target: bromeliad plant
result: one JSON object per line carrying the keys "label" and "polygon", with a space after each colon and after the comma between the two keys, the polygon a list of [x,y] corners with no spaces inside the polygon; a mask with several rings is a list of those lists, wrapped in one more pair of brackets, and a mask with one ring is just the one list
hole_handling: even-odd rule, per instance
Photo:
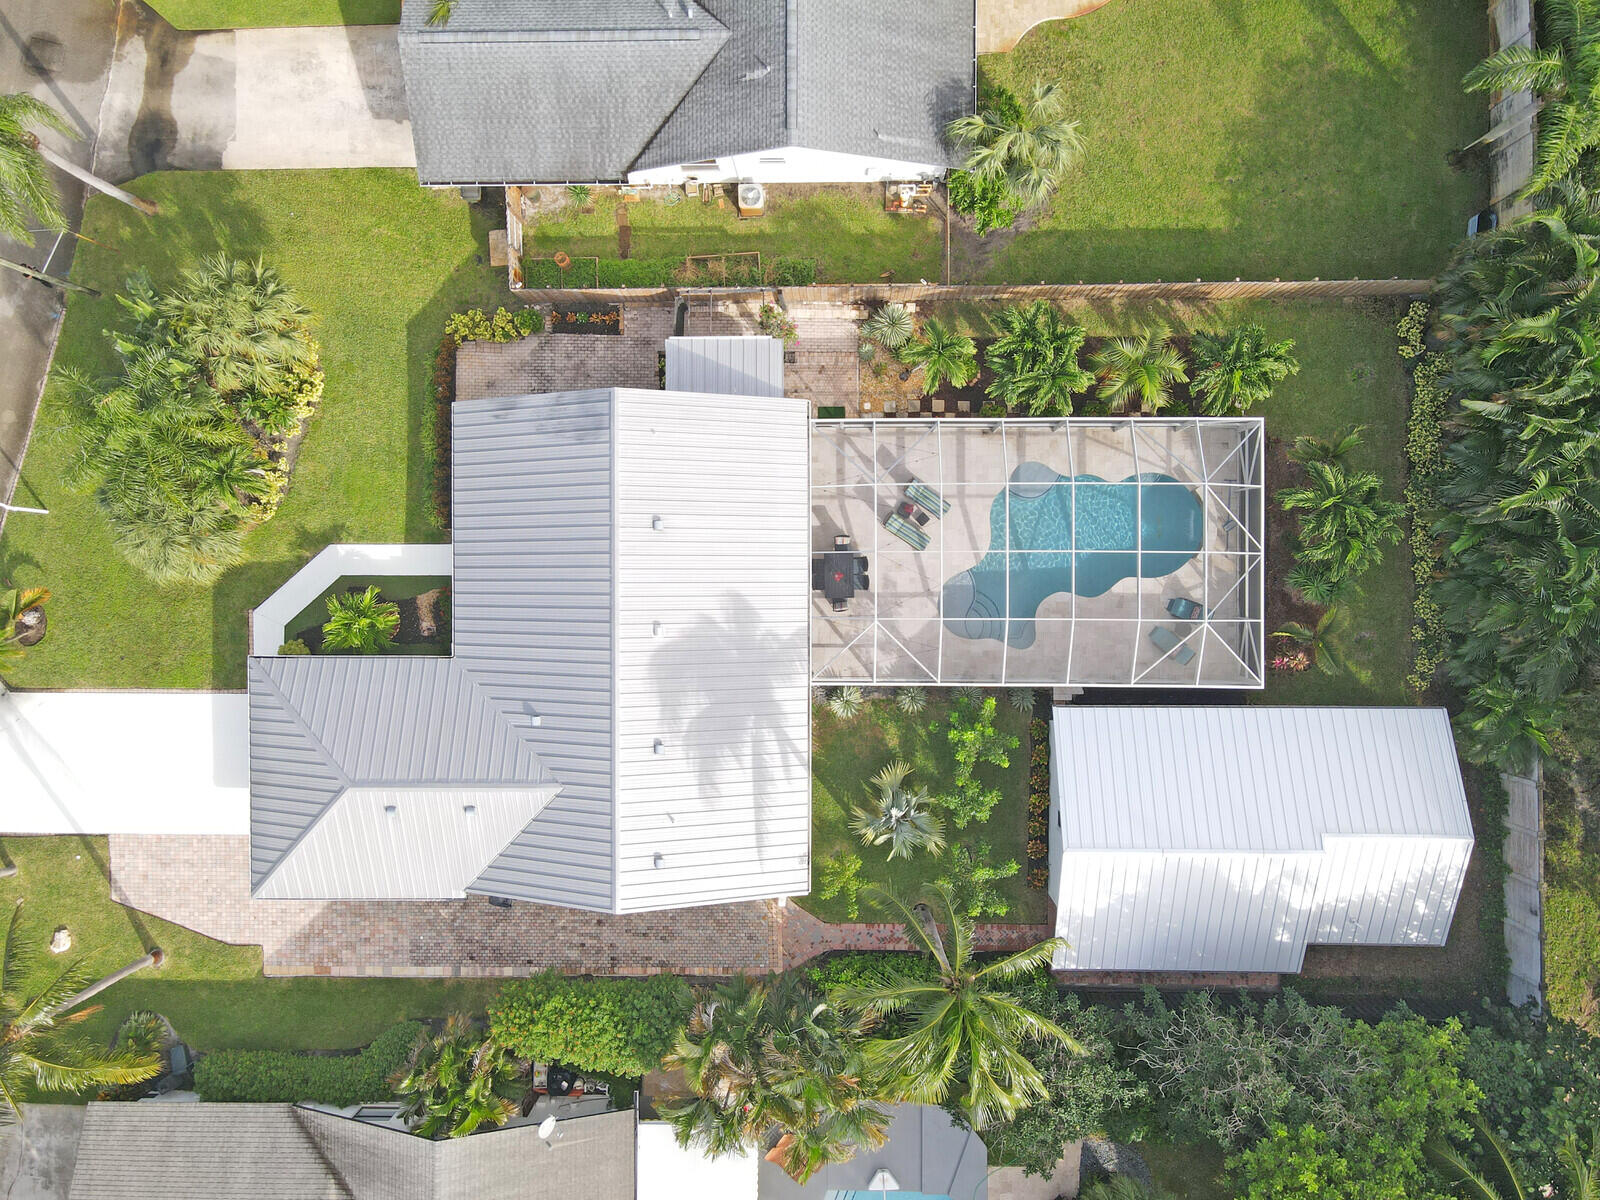
{"label": "bromeliad plant", "polygon": [[938,974],[932,981],[899,977],[881,983],[840,989],[836,999],[848,1010],[876,1020],[893,1019],[908,1029],[903,1035],[867,1041],[864,1061],[905,1101],[939,1105],[951,1094],[975,1129],[981,1130],[1012,1119],[1021,1111],[1048,1096],[1043,1076],[1025,1052],[1030,1043],[1053,1042],[1083,1052],[1073,1036],[1011,992],[1009,984],[1046,966],[1066,941],[1055,937],[981,966],[973,957],[974,923],[958,909],[948,890],[934,886],[915,908],[889,892],[876,892],[876,901],[901,919],[912,945],[933,958]]}
{"label": "bromeliad plant", "polygon": [[378,587],[370,584],[364,591],[335,594],[327,598],[328,621],[323,626],[323,649],[371,654],[380,652],[389,645],[399,628],[399,610],[397,604],[381,600]]}
{"label": "bromeliad plant", "polygon": [[523,1065],[490,1035],[476,1028],[469,1018],[458,1013],[448,1018],[441,1032],[431,1037],[425,1034],[419,1038],[407,1063],[396,1071],[389,1082],[403,1101],[399,1115],[412,1133],[420,1137],[464,1137],[485,1124],[500,1126],[517,1111],[513,1097]]}
{"label": "bromeliad plant", "polygon": [[869,846],[889,845],[888,859],[908,858],[918,850],[926,850],[937,857],[945,845],[943,821],[931,809],[932,801],[924,787],[907,787],[906,780],[912,769],[906,762],[897,760],[889,763],[873,777],[872,784],[879,791],[874,805],[856,807],[850,825],[863,844]]}

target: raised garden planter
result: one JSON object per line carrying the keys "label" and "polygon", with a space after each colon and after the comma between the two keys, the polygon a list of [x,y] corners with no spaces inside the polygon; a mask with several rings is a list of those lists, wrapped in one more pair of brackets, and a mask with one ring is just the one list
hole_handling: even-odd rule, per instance
{"label": "raised garden planter", "polygon": [[312,654],[320,653],[329,596],[350,591],[360,591],[370,584],[378,585],[383,600],[395,602],[399,609],[400,625],[386,653],[416,655],[447,655],[451,653],[450,600],[450,578],[443,576],[347,577],[342,577],[286,625],[286,636],[303,643]]}
{"label": "raised garden planter", "polygon": [[601,335],[620,335],[622,331],[622,317],[620,305],[595,308],[557,308],[552,311],[549,326],[550,332]]}

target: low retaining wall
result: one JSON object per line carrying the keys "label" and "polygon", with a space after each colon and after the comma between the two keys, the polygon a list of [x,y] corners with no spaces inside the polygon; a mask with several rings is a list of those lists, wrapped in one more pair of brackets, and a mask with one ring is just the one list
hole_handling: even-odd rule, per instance
{"label": "low retaining wall", "polygon": [[250,643],[252,656],[274,656],[284,642],[287,624],[342,576],[453,576],[453,545],[449,543],[419,544],[339,544],[327,546],[250,614]]}

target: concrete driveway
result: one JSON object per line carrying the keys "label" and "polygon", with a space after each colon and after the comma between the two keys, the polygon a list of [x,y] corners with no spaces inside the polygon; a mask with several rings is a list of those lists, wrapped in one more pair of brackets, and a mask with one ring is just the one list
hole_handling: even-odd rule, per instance
{"label": "concrete driveway", "polygon": [[140,4],[129,8],[112,63],[96,160],[96,171],[118,182],[154,170],[197,169],[412,167],[415,163],[395,26],[276,28],[195,33],[176,30]]}

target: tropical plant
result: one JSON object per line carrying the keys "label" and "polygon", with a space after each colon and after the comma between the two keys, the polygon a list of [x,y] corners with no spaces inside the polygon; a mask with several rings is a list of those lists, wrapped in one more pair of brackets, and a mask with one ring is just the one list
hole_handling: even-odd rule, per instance
{"label": "tropical plant", "polygon": [[949,173],[946,183],[950,206],[956,211],[973,218],[975,233],[980,237],[996,229],[1009,228],[1014,224],[1023,207],[1012,193],[1008,182],[1002,174],[978,175],[968,171],[956,170]]}
{"label": "tropical plant", "polygon": [[1006,306],[997,318],[1001,333],[986,351],[985,360],[993,376],[986,393],[1012,409],[1025,409],[1033,416],[1064,415],[1070,410],[1073,397],[1093,386],[1093,376],[1079,365],[1078,356],[1087,334],[1083,327],[1067,321],[1056,307],[1042,300],[1025,306]]}
{"label": "tropical plant", "polygon": [[902,303],[890,302],[881,306],[864,321],[861,328],[865,337],[892,353],[898,351],[914,334],[914,323],[910,312]]}
{"label": "tropical plant", "polygon": [[580,205],[586,204],[591,198],[593,188],[589,185],[576,183],[567,185],[566,190],[567,197],[575,204]]}
{"label": "tropical plant", "polygon": [[328,619],[323,626],[323,649],[333,651],[346,650],[366,654],[377,653],[387,648],[399,628],[399,609],[396,603],[381,600],[377,585],[369,585],[362,591],[350,591],[329,596],[327,600]]}
{"label": "tropical plant", "polygon": [[1079,1200],[1173,1200],[1172,1194],[1167,1190],[1125,1174],[1119,1174],[1102,1177],[1085,1183],[1079,1193]]}
{"label": "tropical plant", "polygon": [[51,594],[48,589],[41,587],[0,589],[0,664],[17,661],[26,652],[21,639],[37,627],[37,618],[32,614],[50,600]]}
{"label": "tropical plant", "polygon": [[838,851],[821,860],[817,896],[824,901],[838,897],[842,899],[847,915],[852,921],[859,917],[859,894],[864,884],[860,877],[863,864],[859,855],[849,851]]}
{"label": "tropical plant", "polygon": [[1381,561],[1384,546],[1397,543],[1403,535],[1403,504],[1382,498],[1382,480],[1372,472],[1351,472],[1338,462],[1312,461],[1304,465],[1308,481],[1302,486],[1280,489],[1276,498],[1285,511],[1300,514],[1295,549],[1296,563],[1323,570],[1334,585],[1354,579]]}
{"label": "tropical plant", "polygon": [[997,860],[988,842],[980,842],[974,851],[963,844],[955,846],[948,868],[936,881],[937,885],[948,890],[957,911],[974,920],[1006,917],[1010,911],[1010,905],[996,885],[997,881],[1015,877],[1020,873],[1020,863],[1014,859],[1002,863]]}
{"label": "tropical plant", "polygon": [[895,695],[895,705],[903,713],[909,715],[915,715],[925,711],[928,702],[927,689],[916,685],[908,685],[897,689]]}
{"label": "tropical plant", "polygon": [[1034,713],[1036,706],[1036,694],[1033,688],[1014,688],[1009,690],[1007,694],[1008,702],[1014,710],[1026,716],[1030,716]]}
{"label": "tropical plant", "polygon": [[430,26],[440,27],[446,25],[452,17],[458,0],[433,0],[426,23]]}
{"label": "tropical plant", "polygon": [[1469,92],[1532,92],[1545,102],[1538,118],[1538,138],[1534,168],[1522,194],[1532,197],[1576,170],[1585,155],[1600,147],[1600,5],[1594,0],[1543,0],[1539,8],[1539,49],[1519,42],[1508,43],[1469,71],[1463,83]]}
{"label": "tropical plant", "polygon": [[402,1102],[398,1115],[414,1135],[429,1138],[437,1136],[464,1137],[485,1124],[500,1126],[518,1111],[512,1096],[523,1067],[496,1039],[477,1028],[465,1014],[450,1015],[439,1034],[419,1036],[408,1061],[391,1075],[391,1085]]}
{"label": "tropical plant", "polygon": [[1072,1035],[1013,994],[1012,985],[1048,964],[1066,940],[1056,937],[981,965],[973,959],[973,921],[958,911],[948,891],[935,885],[924,892],[925,903],[914,908],[890,892],[876,892],[878,902],[901,918],[911,945],[932,956],[939,974],[933,982],[902,976],[881,984],[841,988],[836,997],[847,1009],[876,1019],[895,1018],[908,1030],[898,1036],[876,1038],[866,1043],[866,1061],[905,1100],[916,1103],[941,1103],[955,1090],[955,1102],[976,1130],[1014,1119],[1019,1112],[1048,1095],[1043,1076],[1024,1051],[1032,1044],[1054,1041],[1075,1050],[1082,1049]]}
{"label": "tropical plant", "polygon": [[1192,353],[1195,370],[1193,390],[1197,398],[1196,410],[1203,415],[1218,416],[1244,412],[1268,399],[1274,386],[1299,371],[1299,364],[1293,356],[1294,340],[1269,341],[1265,329],[1258,324],[1248,323],[1226,334],[1196,333],[1193,340]]}
{"label": "tropical plant", "polygon": [[1365,426],[1356,425],[1331,440],[1308,434],[1296,436],[1288,453],[1290,459],[1304,466],[1316,463],[1335,465],[1343,462],[1352,450],[1361,444]]}
{"label": "tropical plant", "polygon": [[828,710],[838,721],[851,721],[862,711],[865,701],[861,688],[854,685],[844,685],[832,689],[827,696],[826,703]]}
{"label": "tropical plant", "polygon": [[1364,684],[1370,681],[1370,672],[1351,658],[1344,641],[1350,625],[1348,611],[1339,607],[1329,607],[1313,628],[1292,620],[1281,629],[1273,632],[1274,637],[1292,640],[1309,651],[1318,670],[1330,676],[1349,675]]}
{"label": "tropical plant", "polygon": [[931,395],[946,383],[955,388],[966,387],[978,374],[975,345],[972,338],[957,334],[932,317],[923,323],[922,337],[906,341],[897,352],[901,362],[921,371],[923,393]]}
{"label": "tropical plant", "polygon": [[566,977],[552,970],[507,984],[489,1005],[490,1028],[495,1039],[523,1060],[560,1063],[579,1070],[637,1079],[659,1068],[663,1055],[672,1047],[692,1005],[689,990],[681,978],[667,973],[640,979],[587,979]]}
{"label": "tropical plant", "polygon": [[82,1034],[77,1026],[100,1010],[98,1006],[78,1007],[97,987],[86,987],[90,977],[80,962],[73,962],[53,974],[32,994],[22,992],[25,980],[39,976],[37,956],[18,935],[24,905],[19,899],[13,907],[0,948],[0,1128],[19,1122],[23,1097],[29,1090],[76,1095],[100,1088],[124,1086],[152,1078],[161,1070],[161,1056],[133,1039],[111,1048]]}
{"label": "tropical plant", "polygon": [[862,1055],[862,1043],[871,1026],[868,1019],[849,1015],[812,990],[799,974],[789,973],[767,982],[742,976],[721,985],[692,1009],[688,1023],[663,1065],[669,1070],[681,1070],[694,1097],[657,1104],[682,1146],[697,1146],[712,1157],[768,1146],[777,1137],[773,1152],[784,1169],[802,1184],[825,1164],[847,1161],[860,1149],[883,1145],[889,1120],[878,1081]]}
{"label": "tropical plant", "polygon": [[981,763],[1004,767],[1009,766],[1009,753],[1020,745],[1017,735],[1002,732],[997,726],[997,702],[995,696],[985,696],[975,688],[958,689],[951,711],[946,735],[955,757],[954,790],[941,801],[956,828],[965,828],[969,823],[985,821],[1002,796],[998,788],[984,785],[976,776],[976,768]]}
{"label": "tropical plant", "polygon": [[1028,95],[1005,104],[992,103],[971,115],[955,119],[946,129],[952,142],[970,148],[962,168],[980,179],[1001,179],[1019,202],[1030,207],[1044,203],[1082,157],[1085,144],[1078,121],[1067,119],[1068,95],[1055,84],[1036,82]]}
{"label": "tropical plant", "polygon": [[[1429,1159],[1452,1183],[1461,1195],[1472,1200],[1532,1200],[1557,1194],[1551,1185],[1535,1186],[1524,1183],[1507,1146],[1478,1116],[1470,1119],[1476,1141],[1484,1151],[1485,1165],[1481,1168],[1443,1139],[1434,1140],[1426,1148]],[[1563,1200],[1600,1200],[1600,1128],[1589,1131],[1587,1149],[1582,1148],[1576,1136],[1569,1133],[1558,1152],[1558,1159],[1566,1177],[1559,1193]]]}
{"label": "tropical plant", "polygon": [[906,786],[906,780],[913,769],[904,761],[896,760],[886,765],[871,780],[878,793],[873,806],[856,806],[849,826],[866,846],[889,845],[888,859],[909,858],[917,850],[925,850],[936,856],[942,852],[944,845],[943,821],[931,811],[932,802],[925,788]]}
{"label": "tropical plant", "polygon": [[1093,356],[1092,363],[1099,378],[1098,397],[1109,404],[1112,413],[1123,413],[1131,408],[1156,414],[1171,403],[1173,386],[1188,379],[1184,357],[1170,342],[1170,330],[1159,320],[1133,334],[1112,339]]}

